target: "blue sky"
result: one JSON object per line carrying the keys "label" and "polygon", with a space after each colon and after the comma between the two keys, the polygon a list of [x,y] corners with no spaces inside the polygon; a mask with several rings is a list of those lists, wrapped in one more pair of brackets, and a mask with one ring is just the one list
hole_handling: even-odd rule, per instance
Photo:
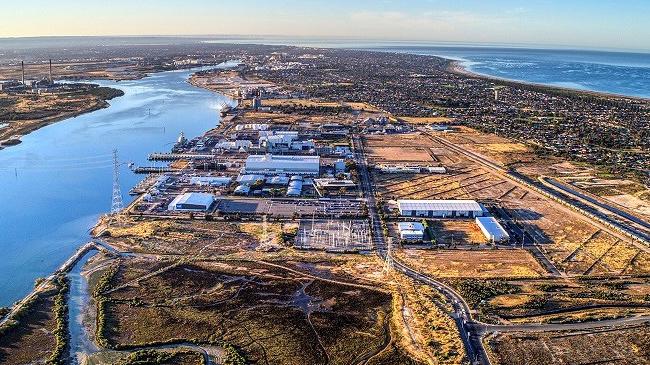
{"label": "blue sky", "polygon": [[511,43],[572,46],[590,48],[612,48],[650,50],[650,0],[532,0],[524,1],[502,0],[301,0],[251,0],[247,1],[191,0],[176,1],[160,0],[82,0],[22,0],[3,3],[0,7],[0,37],[55,35],[268,35],[319,37],[345,37],[390,40],[409,40],[443,42],[470,42]]}

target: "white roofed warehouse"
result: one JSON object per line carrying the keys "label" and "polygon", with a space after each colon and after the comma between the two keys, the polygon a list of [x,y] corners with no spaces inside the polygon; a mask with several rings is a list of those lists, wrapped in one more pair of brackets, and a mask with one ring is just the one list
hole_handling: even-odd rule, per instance
{"label": "white roofed warehouse", "polygon": [[400,215],[407,217],[452,218],[463,217],[470,218],[479,217],[484,215],[483,207],[477,202],[473,200],[398,200],[397,203]]}
{"label": "white roofed warehouse", "polygon": [[214,205],[215,199],[214,195],[206,193],[187,193],[176,196],[168,206],[168,210],[173,211],[202,212],[206,212],[210,210]]}
{"label": "white roofed warehouse", "polygon": [[489,241],[494,242],[506,242],[510,240],[510,236],[497,220],[493,217],[476,217],[476,223],[482,232]]}
{"label": "white roofed warehouse", "polygon": [[320,172],[320,156],[277,155],[265,154],[267,155],[252,155],[247,158],[245,165],[245,172],[248,174],[258,174],[269,175],[278,174],[299,175],[318,176]]}
{"label": "white roofed warehouse", "polygon": [[424,232],[425,228],[422,223],[414,222],[399,222],[398,225],[401,240],[412,241],[420,241],[424,239]]}

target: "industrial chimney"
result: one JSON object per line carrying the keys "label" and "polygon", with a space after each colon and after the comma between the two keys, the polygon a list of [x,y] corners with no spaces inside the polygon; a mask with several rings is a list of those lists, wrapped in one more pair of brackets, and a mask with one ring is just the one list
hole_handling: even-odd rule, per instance
{"label": "industrial chimney", "polygon": [[25,76],[24,61],[21,61],[22,80],[22,83],[24,87],[25,85]]}
{"label": "industrial chimney", "polygon": [[52,67],[52,61],[53,60],[49,59],[49,83],[52,84],[53,84]]}

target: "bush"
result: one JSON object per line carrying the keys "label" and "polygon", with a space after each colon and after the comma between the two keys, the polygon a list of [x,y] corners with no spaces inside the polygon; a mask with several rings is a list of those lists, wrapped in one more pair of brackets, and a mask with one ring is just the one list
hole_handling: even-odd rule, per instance
{"label": "bush", "polygon": [[56,296],[53,311],[56,323],[56,326],[53,332],[56,340],[55,348],[47,361],[47,364],[56,365],[62,365],[66,363],[67,351],[69,342],[68,323],[68,314],[67,295],[69,291],[69,280],[64,276],[60,276],[56,278],[56,283],[59,288],[59,291]]}
{"label": "bush", "polygon": [[471,307],[477,307],[483,302],[495,296],[506,294],[514,294],[520,292],[521,288],[515,285],[511,284],[504,280],[465,279],[457,282],[456,286],[460,293]]}

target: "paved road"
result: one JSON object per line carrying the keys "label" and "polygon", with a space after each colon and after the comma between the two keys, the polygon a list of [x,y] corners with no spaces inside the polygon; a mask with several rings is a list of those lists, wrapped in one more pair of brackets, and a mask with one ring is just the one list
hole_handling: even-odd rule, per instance
{"label": "paved road", "polygon": [[435,289],[447,298],[452,305],[454,311],[453,316],[466,351],[467,356],[474,364],[489,365],[490,363],[479,336],[472,333],[468,323],[472,322],[471,314],[468,306],[464,299],[448,286],[412,269],[393,257],[385,239],[377,210],[374,188],[370,179],[363,143],[358,136],[353,136],[353,146],[355,151],[356,161],[360,174],[362,190],[366,198],[373,236],[373,241],[377,254],[383,259],[391,260],[395,269],[416,280]]}
{"label": "paved road", "polygon": [[[362,141],[358,136],[353,136],[353,143],[356,159],[359,169],[363,193],[367,200],[369,216],[372,222],[373,240],[377,254],[383,259],[390,258],[395,269],[416,280],[428,285],[446,297],[453,307],[453,314],[468,357],[476,364],[491,364],[483,346],[482,338],[485,334],[493,332],[541,332],[571,330],[582,330],[617,327],[650,323],[650,317],[631,317],[618,319],[577,323],[557,324],[529,324],[495,325],[487,324],[473,319],[470,309],[464,299],[449,286],[409,267],[391,255],[391,251],[385,241],[376,205],[374,188],[371,182]],[[467,156],[476,160],[490,168],[508,175],[508,171],[495,164],[480,157],[481,156]],[[549,260],[547,268],[553,275],[562,275]],[[446,145],[450,145],[461,154],[463,150],[446,141],[441,142]],[[519,233],[534,241],[528,232],[519,229]]]}
{"label": "paved road", "polygon": [[650,324],[650,316],[638,316],[636,317],[629,317],[617,319],[573,323],[543,324],[520,324],[500,325],[482,324],[473,323],[469,326],[479,333],[485,334],[491,332],[538,332],[561,331],[574,330],[572,331],[587,330],[593,330],[601,328],[605,328],[610,329],[614,327],[619,327],[646,324]]}
{"label": "paved road", "polygon": [[648,240],[643,233],[634,227],[627,224],[624,224],[603,213],[595,214],[591,211],[585,209],[585,203],[571,199],[555,190],[528,177],[515,171],[508,170],[497,164],[477,154],[462,147],[456,145],[442,138],[434,136],[424,130],[424,134],[428,136],[433,140],[466,157],[479,163],[522,187],[539,193],[545,196],[555,200],[581,214],[590,220],[595,225],[607,231],[616,237],[631,242],[646,252],[650,252]]}
{"label": "paved road", "polygon": [[[639,225],[648,229],[650,229],[650,223],[642,219],[624,211],[612,205],[603,202],[562,183],[554,179],[546,177],[540,177],[539,179],[545,186],[558,192],[561,194],[565,194],[587,205],[593,206],[597,209],[601,209],[612,214],[622,220],[626,220]],[[634,234],[644,238],[646,241],[650,242],[650,235],[633,227],[620,223],[623,228],[632,230]]]}

